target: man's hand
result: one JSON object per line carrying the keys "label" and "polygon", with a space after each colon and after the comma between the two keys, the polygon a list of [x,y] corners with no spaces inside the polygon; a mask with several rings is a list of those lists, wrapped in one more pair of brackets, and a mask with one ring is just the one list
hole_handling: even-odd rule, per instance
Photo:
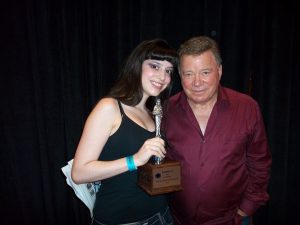
{"label": "man's hand", "polygon": [[248,216],[247,214],[240,209],[238,209],[237,212],[237,214],[243,217]]}

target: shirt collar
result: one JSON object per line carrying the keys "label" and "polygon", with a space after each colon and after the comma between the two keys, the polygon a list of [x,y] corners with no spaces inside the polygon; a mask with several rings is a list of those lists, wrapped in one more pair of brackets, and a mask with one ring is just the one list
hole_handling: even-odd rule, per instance
{"label": "shirt collar", "polygon": [[230,101],[229,97],[226,92],[224,87],[223,87],[220,85],[219,84],[218,91],[218,95],[217,104],[216,102],[218,109],[223,110],[221,109],[225,109],[230,106]]}

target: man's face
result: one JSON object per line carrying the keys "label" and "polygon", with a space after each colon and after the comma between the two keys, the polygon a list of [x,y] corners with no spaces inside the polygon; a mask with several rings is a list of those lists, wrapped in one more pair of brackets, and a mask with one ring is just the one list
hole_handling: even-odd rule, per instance
{"label": "man's face", "polygon": [[183,89],[187,96],[189,103],[193,105],[204,105],[208,103],[213,102],[217,99],[217,95],[218,87],[222,73],[222,66],[217,63],[213,54],[211,51],[207,51],[199,55],[185,55],[181,56],[180,61],[180,66],[179,70]]}

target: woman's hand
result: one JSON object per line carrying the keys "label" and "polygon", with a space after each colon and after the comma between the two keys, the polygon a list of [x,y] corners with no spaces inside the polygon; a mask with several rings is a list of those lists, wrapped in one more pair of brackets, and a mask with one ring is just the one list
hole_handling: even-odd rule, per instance
{"label": "woman's hand", "polygon": [[149,160],[151,156],[156,156],[160,158],[164,158],[166,153],[164,140],[159,137],[157,137],[150,139],[146,140],[142,146],[136,154],[134,154],[134,160],[136,167],[141,166],[147,163]]}

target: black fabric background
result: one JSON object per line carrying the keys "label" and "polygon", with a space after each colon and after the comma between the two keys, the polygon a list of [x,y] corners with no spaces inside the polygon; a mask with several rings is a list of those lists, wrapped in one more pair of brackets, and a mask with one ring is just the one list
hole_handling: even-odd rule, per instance
{"label": "black fabric background", "polygon": [[[169,0],[140,0],[106,1],[31,0],[17,1],[2,1],[0,11],[0,41],[1,45],[0,88],[1,92],[0,149],[0,223],[4,225],[31,224],[53,225],[58,224],[90,224],[89,211],[76,197],[71,189],[67,185],[61,169],[73,156],[81,134],[85,119],[99,98],[105,94],[113,84],[125,58],[137,44],[144,40],[160,37],[166,39],[173,47],[178,48],[180,43],[195,35],[208,35],[217,40],[222,51],[223,63],[223,71],[222,84],[242,92],[249,93],[259,102],[264,117],[273,159],[271,178],[269,189],[270,195],[270,202],[258,211],[254,218],[255,225],[295,225],[299,223],[299,201],[300,179],[298,173],[300,168],[299,137],[300,124],[299,93],[299,71],[296,65],[299,61],[299,13],[296,7],[296,0],[275,1],[199,0],[174,2]],[[180,86],[178,76],[172,93],[180,91]]]}

